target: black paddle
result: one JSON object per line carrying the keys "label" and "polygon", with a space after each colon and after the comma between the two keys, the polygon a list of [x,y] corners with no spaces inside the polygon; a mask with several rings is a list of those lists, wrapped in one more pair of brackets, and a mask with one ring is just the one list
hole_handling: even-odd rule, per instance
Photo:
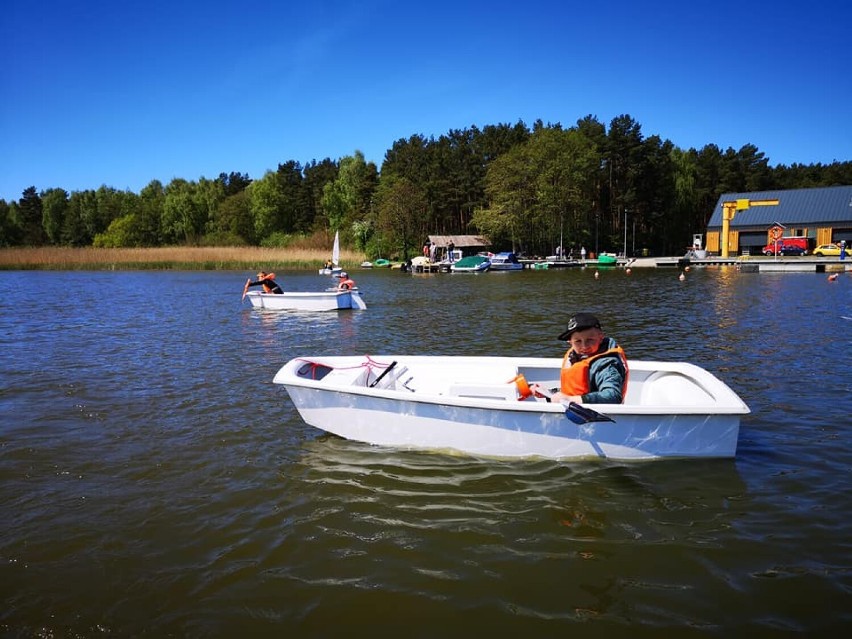
{"label": "black paddle", "polygon": [[569,402],[566,408],[566,416],[572,421],[577,424],[582,424],[592,422],[611,422],[615,423],[615,420],[608,416],[574,402]]}
{"label": "black paddle", "polygon": [[394,360],[373,382],[369,384],[369,388],[375,387],[383,378],[389,372],[396,366],[397,362],[398,361]]}

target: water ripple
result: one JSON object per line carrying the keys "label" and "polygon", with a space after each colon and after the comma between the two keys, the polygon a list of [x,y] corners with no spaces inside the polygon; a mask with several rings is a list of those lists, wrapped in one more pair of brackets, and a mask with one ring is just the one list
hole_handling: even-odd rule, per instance
{"label": "water ripple", "polygon": [[[0,274],[0,508],[1,632],[13,636],[268,636],[290,631],[303,636],[327,636],[342,626],[430,636],[456,626],[461,615],[482,633],[548,635],[574,630],[605,636],[683,636],[792,632],[825,634],[848,625],[852,551],[847,521],[852,456],[846,441],[852,376],[844,358],[852,339],[849,287],[816,274],[745,274],[732,269],[694,269],[682,283],[674,270],[608,270],[595,280],[592,269],[494,276],[405,275],[387,270],[357,274],[369,307],[362,313],[303,314],[253,311],[239,302],[243,273],[31,273],[26,283],[56,301],[48,313],[13,274]],[[743,423],[737,459],[636,464],[602,462],[506,461],[372,447],[322,434],[304,423],[271,377],[289,357],[341,353],[488,354],[558,356],[564,347],[556,338],[571,312],[592,309],[633,358],[695,361],[718,374],[741,394],[754,411]],[[318,282],[314,274],[284,273],[288,286],[307,291]],[[105,304],[104,290],[119,292]]]}

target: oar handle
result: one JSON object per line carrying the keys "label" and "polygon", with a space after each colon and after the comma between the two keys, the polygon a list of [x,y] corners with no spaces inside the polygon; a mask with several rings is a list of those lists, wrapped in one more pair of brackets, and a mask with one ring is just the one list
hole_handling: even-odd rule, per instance
{"label": "oar handle", "polygon": [[396,366],[397,362],[395,359],[373,382],[369,384],[369,387],[374,387]]}

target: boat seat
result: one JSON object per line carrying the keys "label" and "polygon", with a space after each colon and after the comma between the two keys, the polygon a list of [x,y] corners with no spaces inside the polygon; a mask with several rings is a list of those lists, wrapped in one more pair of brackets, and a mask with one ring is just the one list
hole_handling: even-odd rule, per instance
{"label": "boat seat", "polygon": [[[386,373],[375,385],[374,388],[380,389],[397,390],[401,390],[404,386],[409,390],[414,390],[407,387],[407,383],[412,377],[406,365],[398,365]],[[378,379],[377,376],[372,379]]]}
{"label": "boat seat", "polygon": [[324,374],[327,380],[338,384],[368,387],[386,390],[402,390],[427,395],[438,395],[508,400],[518,400],[518,392],[514,379],[517,374],[517,368],[510,366],[497,366],[486,370],[473,366],[456,366],[452,372],[452,376],[448,379],[446,368],[412,363],[413,369],[400,363],[383,375],[384,369],[378,368],[350,368],[334,369]]}
{"label": "boat seat", "polygon": [[454,383],[450,385],[448,395],[455,397],[463,397],[485,399],[492,399],[512,401],[517,401],[518,397],[517,386],[513,383],[483,383],[466,382],[462,383]]}
{"label": "boat seat", "polygon": [[715,405],[714,397],[702,387],[683,374],[671,371],[657,371],[648,376],[642,383],[640,404],[648,406],[675,406],[687,404],[691,406],[711,407]]}

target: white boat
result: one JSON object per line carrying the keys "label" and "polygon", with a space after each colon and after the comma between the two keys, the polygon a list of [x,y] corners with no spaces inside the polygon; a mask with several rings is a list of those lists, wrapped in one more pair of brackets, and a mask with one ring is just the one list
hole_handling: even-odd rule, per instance
{"label": "white boat", "polygon": [[461,249],[454,249],[452,250],[446,249],[444,256],[440,261],[436,262],[438,269],[442,272],[450,272],[453,264],[459,261],[463,258],[463,253]]}
{"label": "white boat", "polygon": [[471,272],[475,273],[488,271],[491,265],[489,258],[477,255],[473,256],[464,257],[458,261],[451,264],[450,271],[454,273],[459,272]]}
{"label": "white boat", "polygon": [[335,235],[332,252],[332,267],[324,267],[319,269],[319,275],[338,275],[343,269],[339,265],[340,254],[339,239],[339,230]]}
{"label": "white boat", "polygon": [[524,267],[515,254],[511,252],[499,252],[489,259],[491,262],[490,271],[508,271],[523,270]]}
{"label": "white boat", "polygon": [[328,311],[343,309],[349,309],[366,310],[366,305],[357,289],[341,291],[334,288],[326,291],[316,292],[304,292],[286,291],[282,294],[250,292],[245,295],[254,308],[274,310]]}
{"label": "white boat", "polygon": [[735,457],[741,416],[751,412],[745,403],[723,382],[704,369],[688,363],[631,360],[629,383],[624,404],[566,405],[532,396],[520,401],[518,376],[547,388],[558,387],[561,358],[451,356],[384,356],[321,356],[293,358],[276,373],[274,383],[284,385],[303,420],[309,425],[348,439],[389,447],[454,451],[477,456],[513,457],[540,457],[562,459],[600,457],[621,460],[693,457]]}

